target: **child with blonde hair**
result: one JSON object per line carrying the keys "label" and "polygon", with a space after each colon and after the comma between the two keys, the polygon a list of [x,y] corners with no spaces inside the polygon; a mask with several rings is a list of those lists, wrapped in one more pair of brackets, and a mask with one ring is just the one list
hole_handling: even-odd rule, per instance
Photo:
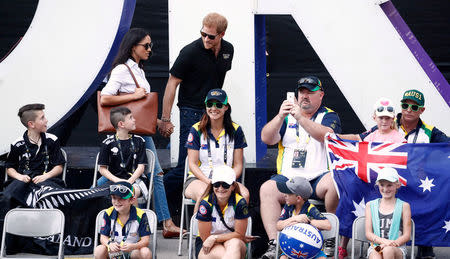
{"label": "child with blonde hair", "polygon": [[365,210],[365,228],[366,238],[372,243],[368,250],[369,259],[389,259],[387,258],[397,259],[406,258],[406,242],[410,240],[411,230],[411,211],[409,203],[403,201],[395,197],[396,194],[401,185],[399,181],[399,177],[397,171],[392,168],[383,168],[379,173],[376,182],[382,197],[368,202]]}
{"label": "child with blonde hair", "polygon": [[338,134],[339,137],[346,139],[359,141],[374,142],[390,142],[399,143],[406,142],[404,137],[397,129],[395,121],[395,110],[393,104],[391,100],[387,98],[381,98],[374,104],[374,113],[373,118],[377,124],[378,129],[374,131],[362,139],[359,134]]}

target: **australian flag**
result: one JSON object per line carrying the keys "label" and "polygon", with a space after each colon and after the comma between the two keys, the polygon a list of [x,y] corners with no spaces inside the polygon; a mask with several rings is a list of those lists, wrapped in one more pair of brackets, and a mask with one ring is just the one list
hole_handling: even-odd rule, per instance
{"label": "australian flag", "polygon": [[385,167],[395,168],[399,174],[402,185],[397,193],[397,197],[411,204],[412,217],[416,227],[415,236],[416,244],[434,246],[450,246],[450,143],[417,144],[397,143],[373,143],[342,140],[334,136],[327,136],[326,141],[328,159],[340,200],[336,213],[340,221],[340,234],[351,238],[352,221],[357,217],[365,214],[365,204],[369,201],[381,197],[377,187],[375,184],[378,172]]}

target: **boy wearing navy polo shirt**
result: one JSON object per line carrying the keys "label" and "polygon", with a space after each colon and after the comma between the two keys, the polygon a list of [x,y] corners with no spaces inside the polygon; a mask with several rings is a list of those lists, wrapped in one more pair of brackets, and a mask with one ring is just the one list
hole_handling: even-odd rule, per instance
{"label": "boy wearing navy polo shirt", "polygon": [[[283,208],[277,224],[277,230],[282,231],[285,227],[299,223],[305,223],[314,226],[320,230],[331,230],[331,225],[327,218],[312,204],[307,201],[312,194],[312,187],[308,180],[302,177],[295,177],[286,181],[276,183],[279,191],[284,194],[286,203]],[[326,259],[327,257],[323,251],[321,251],[314,258]],[[287,259],[286,255],[283,254],[280,258]]]}
{"label": "boy wearing navy polo shirt", "polygon": [[[126,181],[135,186],[136,191],[135,196],[139,197],[141,193],[147,191],[144,185],[139,185],[136,183],[140,182],[139,177],[143,174],[147,160],[145,148],[145,142],[142,137],[135,135],[129,134],[130,131],[135,130],[136,127],[134,118],[130,110],[126,107],[113,107],[110,112],[110,120],[116,131],[116,135],[109,135],[102,143],[100,151],[98,163],[100,166],[99,170],[101,174],[109,180],[109,183],[116,183],[120,181]],[[137,199],[135,204],[137,206]]]}
{"label": "boy wearing navy polo shirt", "polygon": [[94,258],[125,258],[152,258],[152,251],[148,248],[151,233],[147,216],[144,211],[132,205],[136,199],[134,195],[134,189],[132,185],[124,180],[110,186],[110,193],[113,206],[107,209],[103,218],[103,224],[100,231],[101,236],[100,241],[101,245],[97,246],[94,251]]}

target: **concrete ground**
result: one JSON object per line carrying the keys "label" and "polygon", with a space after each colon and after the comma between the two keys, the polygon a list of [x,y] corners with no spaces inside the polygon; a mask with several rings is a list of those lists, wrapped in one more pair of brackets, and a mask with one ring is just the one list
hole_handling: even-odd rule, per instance
{"label": "concrete ground", "polygon": [[[183,246],[183,256],[177,256],[178,244],[178,239],[164,239],[162,236],[161,231],[158,231],[157,256],[158,259],[175,259],[188,258],[187,239],[184,239]],[[450,247],[438,247],[433,249],[436,255],[436,259],[450,259]],[[360,258],[359,247],[359,243],[358,241],[355,250],[356,258]],[[350,254],[351,250],[351,240],[348,247],[349,256],[346,258],[351,258]],[[411,254],[410,247],[408,247],[408,257]],[[415,254],[417,254],[417,247],[415,250]]]}

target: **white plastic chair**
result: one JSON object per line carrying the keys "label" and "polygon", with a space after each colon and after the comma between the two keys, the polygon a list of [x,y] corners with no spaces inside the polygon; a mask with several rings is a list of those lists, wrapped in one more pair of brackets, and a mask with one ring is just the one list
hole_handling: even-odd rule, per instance
{"label": "white plastic chair", "polygon": [[[195,240],[198,234],[198,220],[196,219],[196,215],[192,215],[190,223],[191,227],[191,230],[189,234],[189,238],[188,243],[189,243],[188,252],[188,259],[192,259],[195,254],[194,252],[195,244]],[[249,217],[246,231],[246,235],[251,235],[252,231],[252,221],[251,217]],[[247,244],[247,258],[252,258],[251,253],[251,242]]]}
{"label": "white plastic chair", "polygon": [[[156,253],[157,245],[157,218],[155,213],[151,210],[147,209],[143,209],[145,212],[147,216],[151,232],[151,236],[152,256],[153,259],[156,259],[156,257],[157,251]],[[103,224],[103,216],[106,210],[106,209],[99,212],[96,217],[95,231],[94,244],[94,250],[97,246],[99,241],[99,235],[101,228]]]}
{"label": "white plastic chair", "polygon": [[[67,163],[68,163],[67,159],[67,155],[64,149],[61,148],[61,151],[64,158],[66,162],[63,167],[62,175],[62,179],[66,185],[66,179]],[[8,179],[7,169],[5,167],[5,177],[4,181],[6,182]]]}
{"label": "white plastic chair", "polygon": [[45,237],[60,234],[58,254],[56,258],[62,259],[64,255],[63,247],[65,218],[63,213],[57,209],[33,209],[17,208],[9,211],[8,212],[5,217],[2,238],[0,256],[2,258],[43,258],[41,257],[47,258],[50,256],[43,256],[39,257],[39,255],[21,254],[10,256],[6,256],[5,249],[6,251],[5,240],[6,233],[22,236],[31,237]]}
{"label": "white plastic chair", "polygon": [[[354,259],[355,257],[355,240],[357,240],[364,243],[370,243],[367,239],[365,233],[365,216],[358,216],[354,221],[352,227],[352,233],[351,254],[351,258]],[[415,237],[415,224],[412,218],[411,221],[411,259],[414,259]],[[362,255],[362,251],[360,254]]]}
{"label": "white plastic chair", "polygon": [[[329,230],[322,230],[320,231],[324,240],[331,238],[335,238],[335,244],[339,244],[339,220],[335,214],[331,213],[322,213],[329,221],[331,225],[331,229]],[[277,241],[276,245],[277,257],[275,258],[279,258],[278,254],[279,254],[280,249],[279,242],[279,238],[280,232],[277,232]],[[335,245],[334,258],[338,258],[338,247],[339,246]]]}
{"label": "white plastic chair", "polygon": [[[146,154],[148,162],[148,163],[144,171],[144,174],[147,175],[149,174],[145,172],[149,172],[150,176],[148,188],[148,195],[147,200],[146,209],[150,209],[150,204],[153,192],[152,190],[153,186],[154,168],[155,162],[155,155],[150,149],[146,149]],[[99,157],[99,151],[96,156],[96,159],[94,169],[93,180],[92,187],[96,187],[97,185],[97,174],[99,173],[99,169],[100,167],[98,163]]]}
{"label": "white plastic chair", "polygon": [[[190,221],[189,222],[189,217],[187,214],[187,206],[191,205],[191,206],[195,205],[196,201],[193,200],[185,197],[184,194],[184,189],[183,189],[182,194],[182,207],[180,221],[180,229],[182,230],[184,226],[184,222],[187,225]],[[189,233],[189,226],[187,226],[188,231],[183,234],[181,230],[180,232],[179,239],[178,252],[178,256],[182,256],[182,244],[184,236],[188,235]],[[183,183],[183,188],[184,188],[184,183],[186,182],[187,176],[189,172],[189,166],[188,157],[186,157],[185,162],[184,176]],[[244,185],[245,181],[245,157],[243,157],[243,165],[241,177],[241,184]]]}

